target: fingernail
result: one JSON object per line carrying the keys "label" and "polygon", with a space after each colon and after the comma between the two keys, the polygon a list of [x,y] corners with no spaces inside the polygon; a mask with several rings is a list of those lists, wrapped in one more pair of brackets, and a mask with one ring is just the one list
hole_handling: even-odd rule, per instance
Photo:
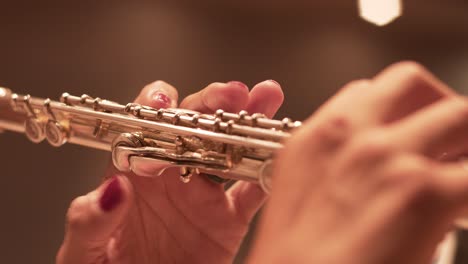
{"label": "fingernail", "polygon": [[272,82],[275,84],[279,86],[281,86],[278,82],[272,79],[271,79],[267,81]]}
{"label": "fingernail", "polygon": [[120,184],[120,183],[117,177],[114,177],[109,183],[103,193],[99,201],[100,206],[103,211],[108,212],[112,210],[121,202],[122,198],[122,190]]}
{"label": "fingernail", "polygon": [[154,100],[159,103],[159,108],[165,108],[170,106],[171,104],[171,98],[165,94],[160,92],[158,92],[153,95],[153,100]]}
{"label": "fingernail", "polygon": [[238,81],[231,81],[227,83],[227,84],[239,86],[243,88],[248,89],[248,86],[242,82]]}

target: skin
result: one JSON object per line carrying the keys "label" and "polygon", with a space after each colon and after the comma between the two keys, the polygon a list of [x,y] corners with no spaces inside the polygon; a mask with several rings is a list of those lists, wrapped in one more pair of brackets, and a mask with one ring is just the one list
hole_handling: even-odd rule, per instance
{"label": "skin", "polygon": [[[111,169],[108,173],[110,178],[95,190],[74,200],[71,204],[67,214],[67,229],[63,243],[57,255],[57,264],[116,263],[232,263],[252,219],[265,200],[265,194],[257,185],[246,182],[237,182],[225,192],[223,185],[215,183],[202,176],[194,175],[190,183],[184,185],[179,179],[178,169],[168,169],[159,177],[143,177],[132,174],[122,175]],[[244,109],[251,113],[260,112],[272,117],[283,102],[283,95],[280,85],[273,81],[266,81],[258,84],[250,90],[244,84],[237,82],[211,84],[199,92],[187,97],[179,105],[177,90],[161,80],[145,86],[134,102],[158,108],[163,107],[176,107],[194,110],[204,113],[211,113],[220,108],[230,112],[237,112]],[[105,195],[107,202],[103,209],[102,200]],[[107,190],[112,184],[113,196]],[[115,188],[117,179],[119,188]]]}
{"label": "skin", "polygon": [[264,212],[254,247],[247,263],[354,263],[365,264],[398,263],[429,264],[434,251],[446,232],[451,229],[454,222],[468,207],[468,171],[460,162],[452,162],[468,151],[468,102],[466,98],[455,93],[421,66],[413,62],[402,62],[389,67],[372,79],[351,82],[304,123],[303,127],[294,134],[278,157],[273,178],[273,191]]}
{"label": "skin", "polygon": [[[355,81],[347,85],[305,122],[285,144],[284,149],[277,155],[273,178],[273,190],[261,219],[255,242],[247,263],[357,263],[361,264],[402,263],[429,263],[436,247],[455,220],[463,215],[468,207],[468,170],[455,160],[468,151],[468,140],[464,133],[468,127],[468,108],[467,99],[455,93],[421,66],[413,62],[402,62],[389,67],[372,79]],[[106,185],[72,203],[68,215],[68,230],[57,263],[231,263],[253,215],[266,198],[255,186],[241,182],[225,193],[221,187],[198,177],[190,185],[181,185],[175,175],[168,174],[155,179],[132,176],[119,178],[125,191],[123,202],[110,212],[99,211],[96,201]],[[212,110],[202,98],[206,90],[186,99],[179,107]],[[254,89],[248,95],[243,106],[274,112],[281,103],[263,108],[259,106],[265,100],[253,99]],[[224,103],[243,101],[230,99]],[[237,91],[237,96],[247,91]]]}

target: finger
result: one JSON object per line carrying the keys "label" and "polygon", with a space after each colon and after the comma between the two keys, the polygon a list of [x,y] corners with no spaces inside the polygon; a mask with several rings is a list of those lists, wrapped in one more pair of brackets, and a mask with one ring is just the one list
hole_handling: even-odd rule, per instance
{"label": "finger", "polygon": [[[162,108],[173,108],[177,107],[178,99],[178,91],[174,87],[163,81],[156,81],[149,84],[144,87],[134,101],[136,103],[152,107],[157,109]],[[119,172],[111,163],[107,169],[105,173],[105,178],[109,178]]]}
{"label": "finger", "polygon": [[414,62],[400,62],[388,67],[371,80],[356,81],[347,85],[335,96],[329,102],[319,109],[315,115],[320,117],[309,123],[313,126],[320,125],[321,123],[331,119],[345,119],[349,124],[353,131],[364,129],[378,125],[390,123],[398,120],[410,114],[443,98],[455,96],[457,94],[441,82],[422,66]]}
{"label": "finger", "polygon": [[177,107],[178,98],[178,94],[177,89],[165,82],[161,81],[156,81],[152,83],[145,86],[135,100],[135,103],[137,103],[155,108],[173,108]]}
{"label": "finger", "polygon": [[465,135],[468,130],[468,99],[460,97],[454,97],[442,100],[413,114],[389,127],[388,134],[393,142],[399,142],[399,146],[403,149],[424,154],[428,156],[436,158],[441,156],[445,152],[452,156],[468,152],[468,137]]}
{"label": "finger", "polygon": [[244,83],[234,81],[227,83],[212,83],[202,90],[185,98],[180,104],[180,108],[188,109],[204,113],[212,113],[219,109],[222,109],[227,112],[237,112],[245,109],[249,98],[249,93],[248,88]]}
{"label": "finger", "polygon": [[[436,190],[439,200],[446,203],[441,205],[453,214],[459,214],[463,213],[466,216],[468,205],[468,167],[466,162],[455,162],[451,163],[439,163],[431,168],[432,174],[432,182],[434,186],[432,189]],[[457,215],[453,215],[453,217],[457,217]]]}
{"label": "finger", "polygon": [[364,98],[364,105],[370,107],[366,110],[373,114],[371,115],[373,122],[384,123],[388,123],[402,118],[415,111],[443,98],[454,96],[457,94],[444,84],[426,69],[422,66],[414,62],[400,62],[388,67],[379,74],[373,80],[373,87],[369,90]]}
{"label": "finger", "polygon": [[278,110],[282,104],[284,100],[284,95],[282,90],[280,84],[273,80],[269,80],[260,83],[254,86],[249,94],[249,99],[245,110],[251,114],[256,113],[260,113],[265,114],[268,118],[272,118]]}
{"label": "finger", "polygon": [[115,176],[105,182],[97,189],[84,196],[76,198],[71,204],[67,213],[67,224],[65,238],[57,256],[57,264],[92,263],[105,263],[108,243],[121,224],[123,220],[127,215],[133,200],[132,188],[127,178],[120,176]]}
{"label": "finger", "polygon": [[[304,127],[309,126],[315,127],[330,123],[330,120],[342,119],[346,119],[349,124],[354,128],[363,127],[367,127],[368,119],[368,113],[357,114],[358,109],[355,105],[360,105],[359,100],[362,100],[362,94],[366,94],[372,87],[372,80],[366,79],[362,79],[360,80],[356,80],[349,83],[342,88],[331,98],[323,105],[304,123]],[[365,108],[362,104],[361,108]]]}
{"label": "finger", "polygon": [[[258,184],[244,181],[238,181],[228,189],[227,194],[240,218],[249,223],[264,203],[266,199],[267,195]],[[282,104],[284,99],[284,95],[279,84],[275,81],[269,80],[255,85],[249,94],[249,100],[246,109],[249,113],[264,113],[267,117],[272,118]]]}
{"label": "finger", "polygon": [[267,199],[267,195],[258,184],[244,181],[238,181],[225,193],[231,202],[237,214],[242,221],[247,224],[250,223],[255,215],[262,206]]}

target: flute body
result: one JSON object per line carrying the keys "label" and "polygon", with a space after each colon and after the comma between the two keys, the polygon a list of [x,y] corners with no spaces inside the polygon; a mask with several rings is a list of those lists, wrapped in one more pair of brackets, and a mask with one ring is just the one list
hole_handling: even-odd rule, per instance
{"label": "flute body", "polygon": [[301,126],[300,122],[294,122],[287,118],[280,120],[269,119],[261,114],[249,114],[244,111],[234,114],[219,110],[214,114],[206,114],[180,109],[156,109],[132,103],[124,105],[99,98],[93,98],[87,95],[75,96],[64,93],[58,101],[13,93],[8,89],[0,87],[0,130],[12,131],[25,134],[34,144],[46,141],[56,148],[69,143],[111,152],[114,165],[121,172],[133,172],[138,175],[151,177],[159,174],[169,167],[180,167],[180,180],[188,183],[192,175],[202,173],[215,175],[221,178],[252,181],[258,183],[266,192],[270,190],[271,169],[275,153],[283,146],[281,142],[289,137],[291,130]]}

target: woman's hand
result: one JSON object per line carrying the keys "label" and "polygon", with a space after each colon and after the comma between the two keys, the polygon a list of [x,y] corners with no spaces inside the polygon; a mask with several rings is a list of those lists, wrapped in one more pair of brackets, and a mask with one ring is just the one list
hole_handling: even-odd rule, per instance
{"label": "woman's hand", "polygon": [[[232,263],[252,219],[265,200],[265,194],[257,185],[246,182],[237,182],[226,192],[222,184],[218,184],[195,174],[189,184],[180,183],[178,169],[168,169],[159,177],[150,178],[133,175],[125,175],[116,174],[94,191],[73,201],[67,213],[67,228],[65,238],[57,257],[57,264],[118,263],[144,264],[149,263]],[[145,87],[137,98],[135,102],[157,108],[176,107],[207,113],[220,109],[231,112],[246,110],[251,113],[260,112],[272,117],[283,102],[283,94],[279,85],[273,81],[266,81],[258,84],[249,92],[248,88],[240,82],[214,83],[197,93],[189,96],[177,105],[178,95],[176,89],[166,83],[159,81]]]}
{"label": "woman's hand", "polygon": [[[411,62],[402,62],[388,68],[371,80],[363,80],[350,83],[311,117],[304,124],[291,138],[277,158],[273,179],[271,196],[263,214],[258,235],[249,263],[290,263],[367,264],[398,263],[429,264],[436,246],[458,217],[468,208],[468,171],[460,163],[450,162],[468,151],[468,100],[455,93],[419,65]],[[439,160],[443,155],[446,161]]]}

